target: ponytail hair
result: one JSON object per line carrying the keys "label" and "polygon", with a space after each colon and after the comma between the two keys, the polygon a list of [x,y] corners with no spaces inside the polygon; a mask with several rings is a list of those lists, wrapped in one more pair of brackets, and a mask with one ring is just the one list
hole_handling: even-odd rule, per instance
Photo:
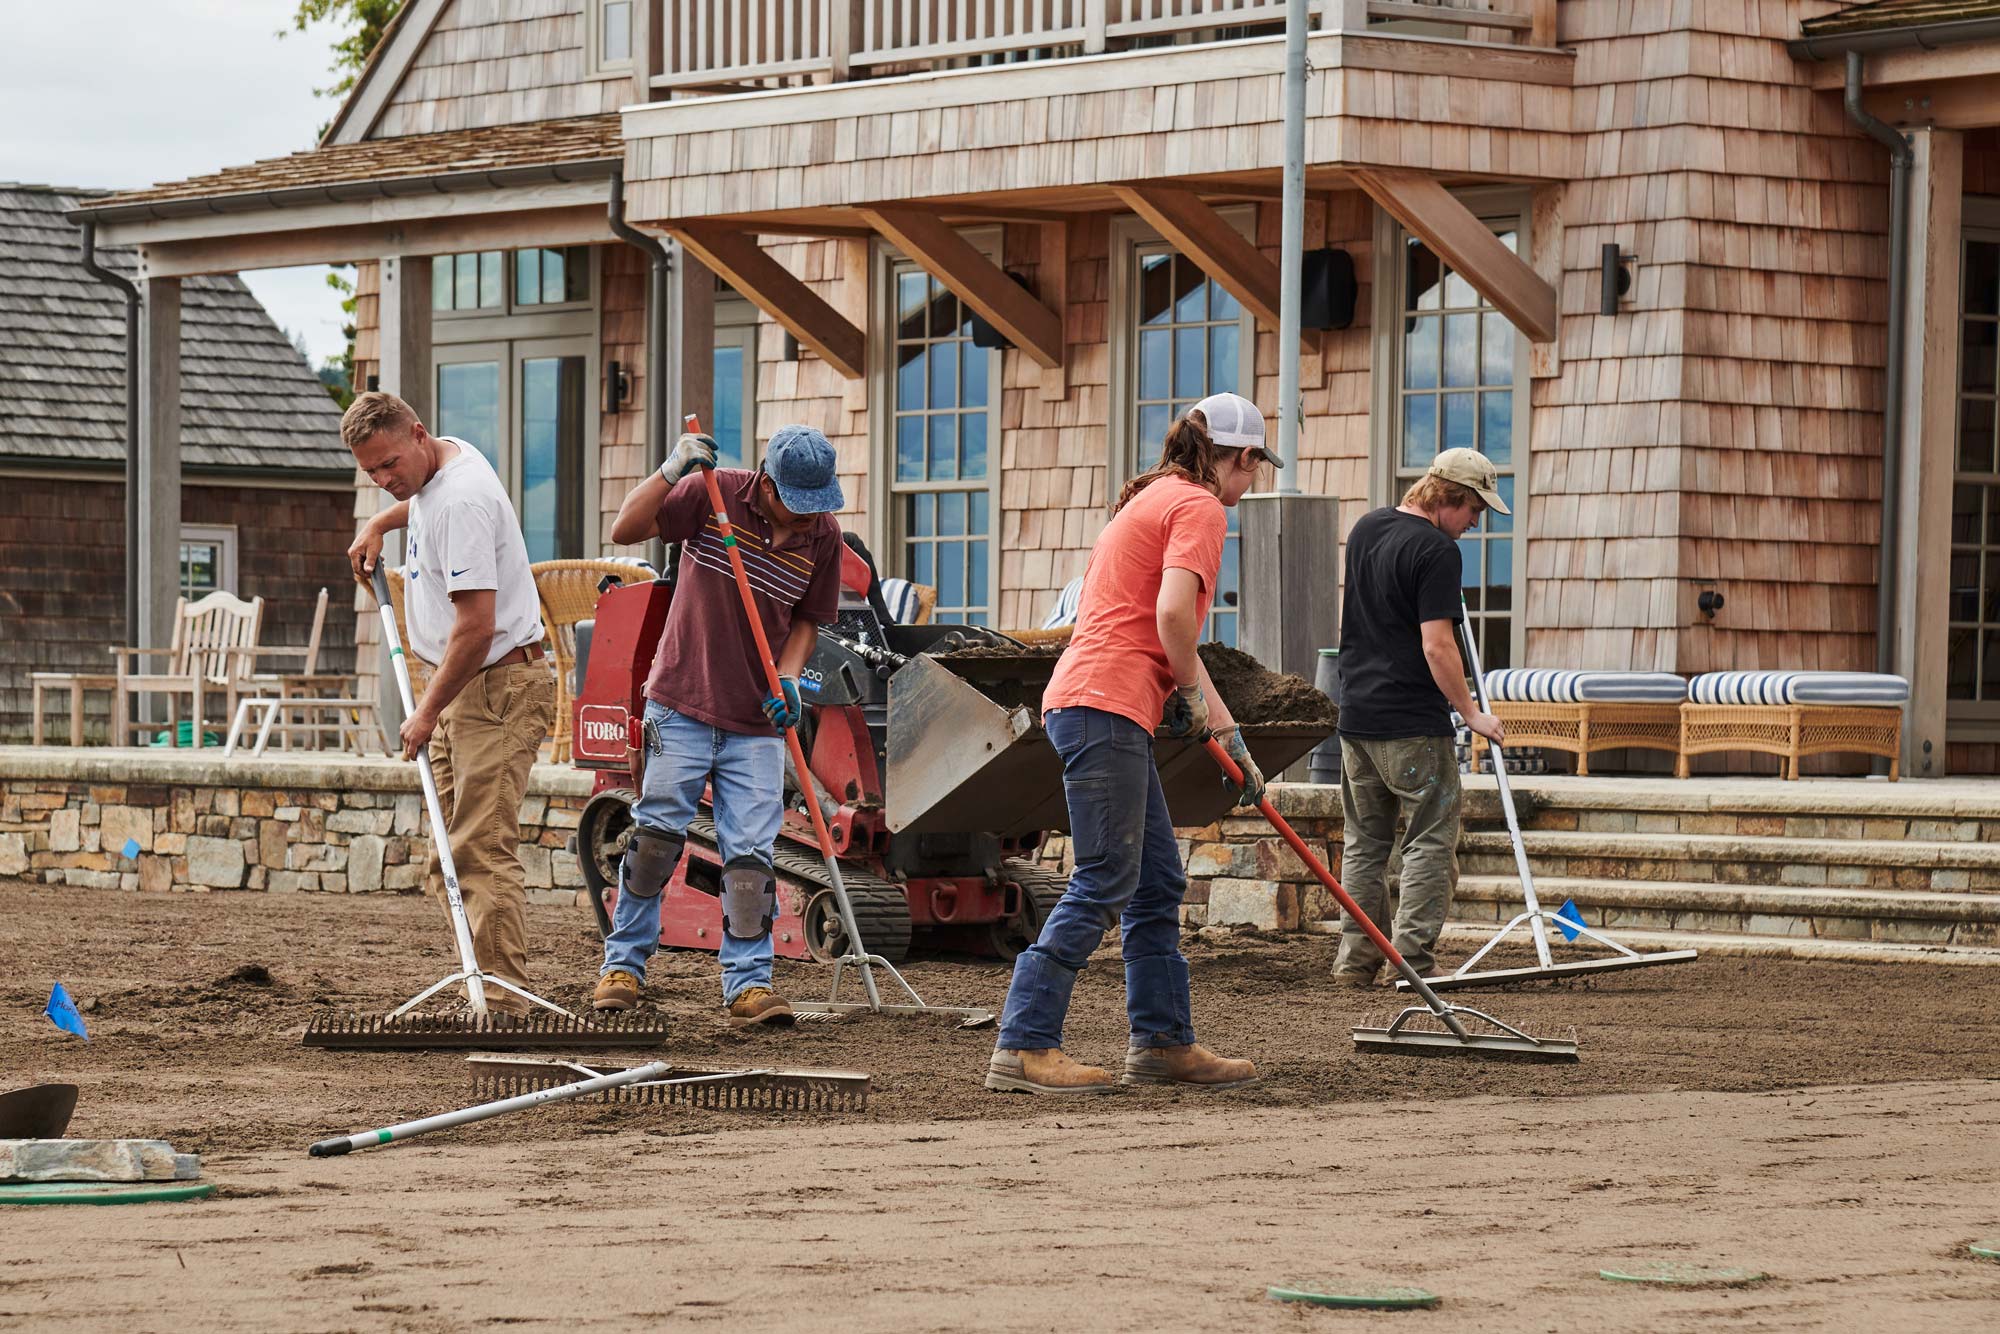
{"label": "ponytail hair", "polygon": [[1226,455],[1239,451],[1215,444],[1209,435],[1205,415],[1192,407],[1172,424],[1165,437],[1160,461],[1154,468],[1127,481],[1111,512],[1115,514],[1151,483],[1167,476],[1179,476],[1198,485],[1211,488],[1218,486],[1222,463]]}

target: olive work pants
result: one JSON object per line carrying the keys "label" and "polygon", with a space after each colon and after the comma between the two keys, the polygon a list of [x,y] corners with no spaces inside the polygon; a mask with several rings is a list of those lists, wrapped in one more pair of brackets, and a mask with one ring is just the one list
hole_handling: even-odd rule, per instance
{"label": "olive work pants", "polygon": [[[479,967],[519,986],[527,987],[524,872],[519,852],[519,811],[533,763],[553,717],[556,684],[546,661],[535,661],[491,668],[475,676],[444,711],[430,744],[430,754],[453,859]],[[490,1010],[524,1015],[529,1005],[519,997],[489,986],[486,993]],[[442,905],[446,900],[438,859],[433,848],[425,888]]]}
{"label": "olive work pants", "polygon": [[[1460,828],[1460,776],[1451,736],[1386,739],[1342,738],[1343,885],[1364,913],[1390,937],[1395,948],[1421,975],[1430,976],[1435,966],[1434,950],[1458,879],[1457,847]],[[1385,958],[1351,918],[1343,913],[1342,937],[1335,965],[1338,972],[1370,974],[1379,969]],[[1391,925],[1388,873],[1399,817],[1404,822],[1397,908]]]}

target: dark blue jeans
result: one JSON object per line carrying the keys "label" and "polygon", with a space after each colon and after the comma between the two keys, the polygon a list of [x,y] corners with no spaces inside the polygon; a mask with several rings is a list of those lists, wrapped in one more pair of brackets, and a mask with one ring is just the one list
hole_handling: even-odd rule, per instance
{"label": "dark blue jeans", "polygon": [[1009,1051],[1061,1047],[1065,1017],[1077,976],[1112,924],[1121,924],[1131,1045],[1138,1048],[1192,1044],[1188,966],[1179,951],[1179,910],[1187,882],[1154,760],[1152,733],[1121,716],[1083,706],[1052,711],[1044,721],[1049,739],[1062,758],[1075,867],[1062,898],[1043,925],[1037,942],[1017,959],[996,1045]]}

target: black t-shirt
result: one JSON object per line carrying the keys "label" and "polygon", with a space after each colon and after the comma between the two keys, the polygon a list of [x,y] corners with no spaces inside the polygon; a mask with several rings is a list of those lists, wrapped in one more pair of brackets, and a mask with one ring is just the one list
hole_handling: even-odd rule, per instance
{"label": "black t-shirt", "polygon": [[1426,518],[1384,506],[1358,520],[1347,541],[1339,666],[1342,686],[1339,732],[1362,740],[1452,735],[1450,706],[1433,679],[1423,651],[1421,625],[1428,620],[1458,621],[1462,563],[1457,544]]}

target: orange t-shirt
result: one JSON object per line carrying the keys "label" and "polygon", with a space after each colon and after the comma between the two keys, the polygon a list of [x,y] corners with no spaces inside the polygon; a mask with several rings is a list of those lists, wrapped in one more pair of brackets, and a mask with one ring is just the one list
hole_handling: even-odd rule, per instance
{"label": "orange t-shirt", "polygon": [[1151,732],[1159,725],[1166,700],[1175,685],[1157,630],[1157,602],[1165,569],[1184,568],[1198,577],[1197,617],[1205,621],[1213,596],[1227,528],[1226,512],[1216,496],[1201,486],[1175,475],[1151,482],[1112,519],[1095,544],[1085,574],[1074,634],[1043,695],[1044,712],[1065,707],[1090,707],[1126,717]]}

